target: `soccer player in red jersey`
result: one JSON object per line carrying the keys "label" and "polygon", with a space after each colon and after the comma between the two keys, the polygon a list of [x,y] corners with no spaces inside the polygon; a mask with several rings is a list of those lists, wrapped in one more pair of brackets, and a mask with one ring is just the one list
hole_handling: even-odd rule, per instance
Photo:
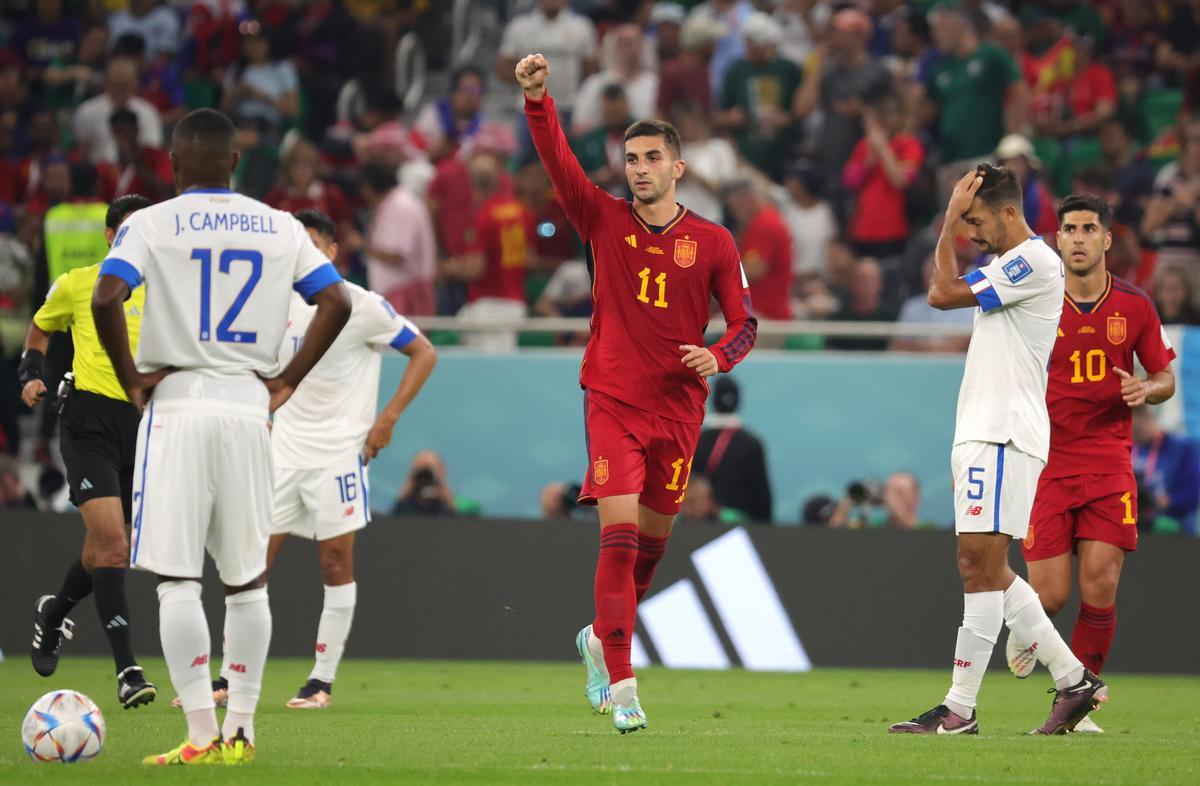
{"label": "soccer player in red jersey", "polygon": [[[675,184],[684,172],[676,129],[657,120],[634,123],[625,133],[625,171],[633,203],[613,197],[587,179],[559,126],[554,102],[544,89],[550,66],[541,54],[525,56],[516,66],[516,77],[525,94],[525,111],[533,141],[567,215],[586,245],[593,282],[594,314],[581,372],[589,464],[580,502],[598,504],[601,530],[595,585],[596,618],[577,635],[577,646],[588,669],[587,696],[595,712],[612,712],[614,725],[622,733],[646,727],[629,658],[638,601],[647,591],[685,493],[708,394],[707,376],[728,371],[749,353],[757,334],[746,279],[730,232],[675,203]],[[720,340],[708,348],[703,343],[711,296],[715,296],[729,326]]]}
{"label": "soccer player in red jersey", "polygon": [[[1126,554],[1137,546],[1137,487],[1131,464],[1131,407],[1163,403],[1175,393],[1175,379],[1169,363],[1175,356],[1149,296],[1106,271],[1105,252],[1111,244],[1112,209],[1103,199],[1086,194],[1065,197],[1059,208],[1058,248],[1065,262],[1065,300],[1057,340],[1050,359],[1047,398],[1051,429],[1049,460],[1039,479],[1030,524],[1022,549],[1030,579],[1047,614],[1053,617],[1066,603],[1071,591],[1072,553],[1077,557],[1080,609],[1070,643],[1075,654],[1095,675],[1101,672],[1116,629],[1116,589]],[[1007,652],[1010,669],[1020,678],[1033,671],[1037,642],[1020,642],[1010,635]],[[1074,730],[1099,732],[1095,722],[1086,717]],[[1134,376],[1134,355],[1150,376],[1144,379]]]}

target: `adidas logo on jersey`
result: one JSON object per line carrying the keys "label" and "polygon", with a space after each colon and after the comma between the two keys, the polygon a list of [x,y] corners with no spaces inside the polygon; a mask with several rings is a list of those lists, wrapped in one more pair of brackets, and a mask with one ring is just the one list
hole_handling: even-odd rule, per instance
{"label": "adidas logo on jersey", "polygon": [[637,248],[637,242],[636,235],[630,235],[625,237],[625,241],[626,241],[628,245],[635,249]]}
{"label": "adidas logo on jersey", "polygon": [[89,480],[85,478],[81,482],[79,486],[79,491],[85,491],[93,489],[93,485]]}

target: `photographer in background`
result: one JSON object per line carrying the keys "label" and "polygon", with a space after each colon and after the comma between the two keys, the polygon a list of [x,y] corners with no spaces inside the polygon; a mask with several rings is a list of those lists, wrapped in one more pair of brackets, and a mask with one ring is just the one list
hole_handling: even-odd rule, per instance
{"label": "photographer in background", "polygon": [[911,472],[899,471],[891,474],[882,485],[875,479],[854,480],[848,484],[845,495],[838,503],[828,521],[828,527],[857,529],[872,528],[912,529],[921,525],[918,515],[920,500],[919,481]]}
{"label": "photographer in background", "polygon": [[[740,391],[733,377],[722,375],[712,385],[712,409],[706,417],[698,442],[691,468],[691,477],[705,476],[712,485],[717,506],[738,511],[754,522],[769,523],[772,519],[772,495],[762,440],[743,426],[736,414],[740,401]],[[689,487],[688,493],[693,494],[695,490]]]}
{"label": "photographer in background", "polygon": [[431,450],[423,450],[416,453],[412,461],[408,474],[391,512],[397,516],[410,515],[431,516],[454,515],[457,511],[456,501],[448,482],[446,467],[440,455]]}

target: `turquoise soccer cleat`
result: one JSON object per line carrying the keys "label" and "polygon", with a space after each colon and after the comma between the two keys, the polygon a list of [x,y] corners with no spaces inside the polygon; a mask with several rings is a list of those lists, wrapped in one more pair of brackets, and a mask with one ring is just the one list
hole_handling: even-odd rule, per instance
{"label": "turquoise soccer cleat", "polygon": [[646,728],[648,724],[646,716],[636,695],[629,705],[621,705],[613,702],[611,709],[615,728],[622,734],[636,731]]}
{"label": "turquoise soccer cleat", "polygon": [[588,643],[592,628],[590,624],[578,632],[576,639],[577,650],[585,666],[587,675],[585,687],[585,694],[594,712],[601,715],[608,714],[611,709],[610,686],[607,670],[602,659],[598,660],[594,658],[589,648]]}

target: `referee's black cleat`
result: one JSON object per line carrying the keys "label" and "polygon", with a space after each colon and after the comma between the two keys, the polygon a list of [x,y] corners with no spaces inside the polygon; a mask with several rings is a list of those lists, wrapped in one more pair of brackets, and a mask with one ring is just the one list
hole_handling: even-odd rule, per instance
{"label": "referee's black cleat", "polygon": [[122,671],[117,677],[118,685],[118,697],[124,710],[153,702],[157,695],[156,686],[145,679],[142,668],[138,666],[131,666]]}
{"label": "referee's black cleat", "polygon": [[46,621],[48,604],[54,601],[55,595],[44,595],[35,603],[34,634],[31,650],[31,659],[34,669],[40,676],[47,677],[53,675],[56,670],[59,658],[59,651],[63,638],[69,639],[73,637],[74,624],[71,620],[64,618],[58,627],[51,628]]}

